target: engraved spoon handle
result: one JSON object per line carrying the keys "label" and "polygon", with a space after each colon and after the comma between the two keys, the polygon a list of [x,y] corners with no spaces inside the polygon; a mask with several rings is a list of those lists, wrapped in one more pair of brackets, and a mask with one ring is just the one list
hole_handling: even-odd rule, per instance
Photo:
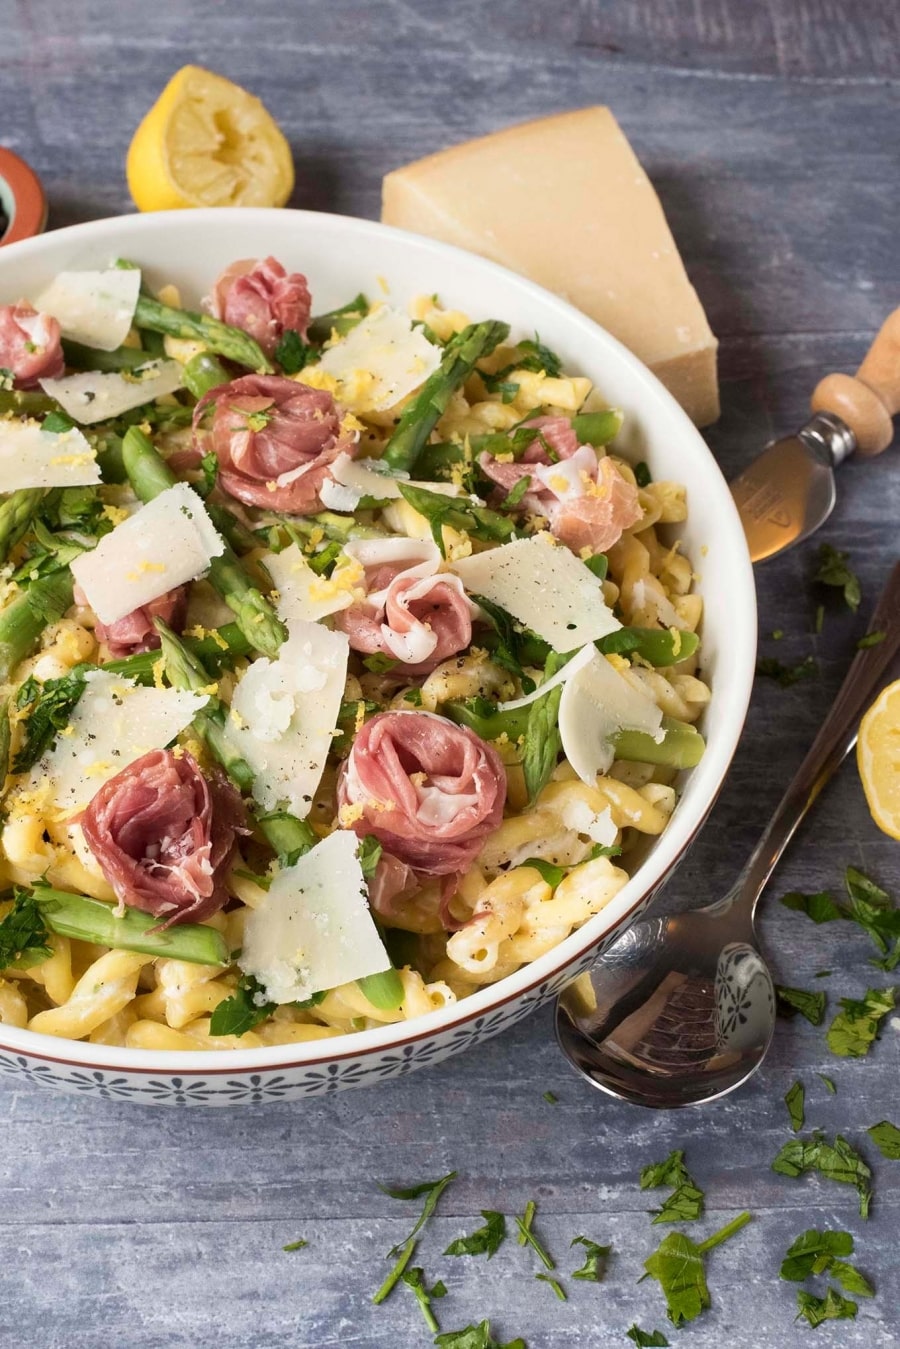
{"label": "engraved spoon handle", "polygon": [[752,916],[761,893],[784,850],[823,788],[856,743],[862,715],[887,676],[900,647],[900,563],[896,563],[885,585],[869,626],[869,633],[884,632],[883,640],[858,652],[822,726],[753,852],[738,884],[736,902]]}

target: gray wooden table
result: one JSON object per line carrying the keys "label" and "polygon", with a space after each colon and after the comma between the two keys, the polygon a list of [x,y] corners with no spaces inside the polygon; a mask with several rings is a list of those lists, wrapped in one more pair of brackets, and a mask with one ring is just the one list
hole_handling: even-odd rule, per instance
{"label": "gray wooden table", "polygon": [[[523,1335],[530,1349],[625,1346],[628,1325],[668,1328],[658,1286],[635,1281],[663,1229],[650,1227],[638,1168],[680,1146],[709,1201],[704,1234],[746,1206],[755,1222],[708,1262],[714,1308],[682,1336],[695,1348],[805,1344],[814,1331],[793,1324],[796,1288],[777,1279],[784,1247],[806,1227],[839,1226],[855,1233],[859,1263],[879,1288],[855,1321],[822,1325],[814,1344],[882,1348],[900,1343],[896,1266],[900,1165],[875,1157],[862,1127],[900,1113],[897,1102],[898,1019],[889,1024],[868,1060],[833,1059],[820,1029],[784,1021],[765,1069],[742,1093],[699,1112],[655,1115],[614,1103],[579,1081],[556,1052],[546,1011],[470,1055],[371,1090],[296,1106],[181,1112],[58,1096],[4,1082],[0,1143],[0,1343],[38,1349],[233,1346],[239,1349],[412,1346],[431,1342],[412,1296],[403,1287],[380,1309],[369,1301],[386,1268],[382,1254],[405,1232],[407,1212],[376,1188],[460,1171],[419,1254],[450,1291],[438,1308],[445,1330],[490,1316],[501,1340]],[[512,121],[602,100],[612,106],[659,189],[677,239],[722,343],[723,418],[708,436],[725,472],[734,473],[772,432],[798,424],[820,373],[853,368],[885,312],[900,301],[897,237],[899,12],[893,0],[643,0],[524,0],[248,2],[1,0],[0,139],[32,161],[49,188],[52,227],[129,210],[122,166],[131,132],[175,67],[192,60],[227,74],[265,97],[292,141],[299,175],[294,205],[376,217],[382,173],[401,162]],[[682,902],[716,898],[744,858],[835,692],[865,621],[830,606],[824,634],[813,636],[809,547],[758,573],[763,652],[791,662],[814,653],[821,674],[788,690],[760,680],[740,751],[715,814],[673,887]],[[783,864],[772,890],[834,888],[851,861],[900,891],[900,849],[871,824],[854,769],[848,764]],[[530,1197],[539,1203],[538,1229],[569,1271],[568,1241],[581,1232],[615,1250],[604,1284],[571,1283],[567,1304],[533,1278],[535,1262],[511,1240],[492,1262],[439,1258],[450,1238],[477,1225],[480,1208],[520,1211]],[[830,1003],[889,979],[868,967],[869,941],[847,923],[820,927],[770,901],[763,919],[764,944],[781,981],[808,987],[824,967]],[[842,470],[840,504],[822,537],[853,552],[868,608],[897,551],[900,481],[895,452]],[[876,1197],[870,1222],[861,1222],[849,1187],[773,1175],[769,1163],[789,1134],[782,1094],[797,1077],[806,1084],[809,1124],[846,1133],[875,1164]],[[301,1236],[310,1246],[288,1255],[281,1246]],[[817,1072],[833,1077],[838,1094],[829,1097]]]}

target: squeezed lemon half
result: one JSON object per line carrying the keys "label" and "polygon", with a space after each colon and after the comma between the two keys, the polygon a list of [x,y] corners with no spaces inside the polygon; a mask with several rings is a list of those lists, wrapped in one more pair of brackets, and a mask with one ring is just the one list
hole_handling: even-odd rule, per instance
{"label": "squeezed lemon half", "polygon": [[857,746],[857,763],[866,798],[874,821],[891,838],[900,839],[900,679],[884,689],[862,720]]}
{"label": "squeezed lemon half", "polygon": [[140,211],[216,206],[284,206],[294,187],[294,168],[287,140],[260,100],[226,78],[196,66],[185,66],[173,76],[137,129],[128,150],[126,169],[129,190]]}

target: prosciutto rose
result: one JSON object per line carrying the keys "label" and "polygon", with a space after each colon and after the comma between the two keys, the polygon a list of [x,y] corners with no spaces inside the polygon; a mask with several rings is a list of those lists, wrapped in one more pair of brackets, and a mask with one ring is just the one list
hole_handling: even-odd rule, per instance
{"label": "prosciutto rose", "polygon": [[272,357],[285,332],[292,331],[305,338],[310,318],[311,299],[306,277],[299,273],[288,274],[280,262],[271,256],[261,260],[245,259],[234,262],[222,272],[215,283],[206,305],[213,316],[243,330],[256,340],[267,356]]}
{"label": "prosciutto rose", "polygon": [[54,317],[36,312],[25,300],[17,304],[0,306],[0,367],[12,372],[17,387],[25,389],[36,385],[40,379],[58,377],[64,373],[64,359],[61,344],[60,325]]}
{"label": "prosciutto rose", "polygon": [[478,461],[484,473],[507,494],[527,475],[531,484],[521,500],[521,509],[547,517],[551,532],[576,552],[586,547],[595,552],[605,552],[617,542],[623,531],[639,521],[642,513],[636,488],[623,477],[607,457],[598,457],[592,446],[580,446],[571,422],[561,417],[538,417],[524,424],[541,432],[528,446],[518,462],[503,462],[484,452]]}
{"label": "prosciutto rose", "polygon": [[237,791],[221,776],[208,780],[188,753],[178,757],[169,750],[151,750],[101,787],[80,819],[85,840],[120,901],[164,920],[162,927],[204,920],[221,909],[228,898],[223,882],[238,833],[246,832],[244,809]]}
{"label": "prosciutto rose", "polygon": [[441,662],[471,644],[473,608],[457,576],[438,572],[440,554],[433,542],[402,539],[352,542],[343,550],[364,567],[366,599],[335,615],[335,625],[347,634],[352,649],[367,654],[381,653],[403,664],[402,676],[428,674]]}
{"label": "prosciutto rose", "polygon": [[[356,441],[341,432],[341,416],[331,394],[282,376],[247,375],[211,390],[199,401],[194,412],[195,448],[215,453],[219,464],[218,484],[224,492],[249,505],[300,515],[313,513],[321,508],[318,492],[332,462],[342,453],[356,455]],[[208,431],[203,429],[208,408],[212,413]]]}
{"label": "prosciutto rose", "polygon": [[338,782],[338,806],[360,836],[375,834],[388,854],[425,876],[457,876],[471,864],[487,836],[498,827],[502,816],[507,782],[502,763],[495,750],[467,729],[437,715],[416,710],[377,714],[359,731]]}
{"label": "prosciutto rose", "polygon": [[[162,643],[152,621],[159,616],[172,630],[181,633],[187,614],[188,586],[180,586],[151,601],[111,624],[105,624],[97,619],[94,630],[97,640],[105,642],[113,659],[120,659],[135,653],[158,649]],[[83,594],[77,586],[75,592],[76,603],[87,603]]]}

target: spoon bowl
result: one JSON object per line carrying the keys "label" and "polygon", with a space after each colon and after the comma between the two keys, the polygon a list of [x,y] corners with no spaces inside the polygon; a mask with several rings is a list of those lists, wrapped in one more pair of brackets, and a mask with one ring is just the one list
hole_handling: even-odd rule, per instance
{"label": "spoon bowl", "polygon": [[591,1083],[612,1096],[653,1108],[672,1108],[711,1101],[739,1087],[759,1068],[771,1043],[775,1019],[775,995],[772,977],[757,947],[754,920],[757,902],[781,855],[828,780],[855,745],[861,716],[889,675],[900,646],[900,562],[893,569],[876,606],[868,631],[880,634],[876,643],[859,650],[820,730],[734,887],[718,902],[697,910],[647,918],[634,923],[587,972],[561,993],[556,1009],[556,1034],[564,1054]]}

